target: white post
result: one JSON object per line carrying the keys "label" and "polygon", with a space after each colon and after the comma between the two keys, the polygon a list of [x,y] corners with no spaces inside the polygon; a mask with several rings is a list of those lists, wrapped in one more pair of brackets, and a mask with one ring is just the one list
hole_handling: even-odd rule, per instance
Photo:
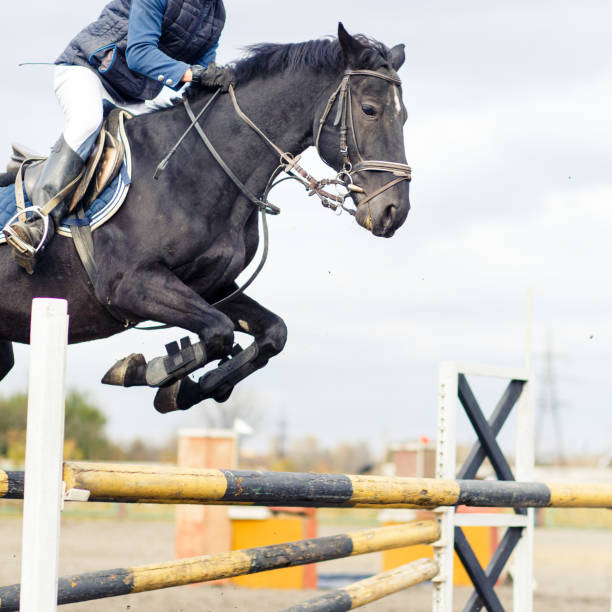
{"label": "white post", "polygon": [[[534,419],[534,383],[530,374],[515,408],[516,416],[516,447],[515,478],[519,481],[533,481],[534,475],[535,452],[534,443],[535,438]],[[535,511],[532,507],[527,512],[527,523],[523,530],[523,534],[514,551],[513,576],[513,609],[517,612],[533,612],[534,566],[534,531]]]}
{"label": "white post", "polygon": [[[528,378],[521,395],[515,408],[516,416],[516,455],[515,478],[520,481],[533,481],[534,476],[535,454],[534,384],[531,370],[532,300],[532,292],[529,286],[527,294],[526,333],[526,345],[525,366]],[[531,507],[527,512],[527,523],[523,530],[522,536],[514,551],[513,572],[513,609],[517,612],[532,612],[533,608],[534,574],[534,532],[535,510]]]}
{"label": "white post", "polygon": [[68,330],[67,301],[55,299],[35,299],[32,304],[30,363],[26,444],[25,482],[23,522],[20,612],[49,612],[57,609],[58,567],[60,516],[62,501],[62,469],[65,409],[65,373]]}
{"label": "white post", "polygon": [[[454,479],[456,475],[456,427],[458,374],[456,364],[447,362],[443,362],[440,367],[439,376],[438,399],[438,434],[436,458],[436,479]],[[454,529],[455,507],[448,507],[435,510],[441,523],[441,539],[433,545],[436,559],[440,569],[439,574],[432,580],[434,588],[433,593],[433,612],[453,612],[453,572],[454,550]]]}

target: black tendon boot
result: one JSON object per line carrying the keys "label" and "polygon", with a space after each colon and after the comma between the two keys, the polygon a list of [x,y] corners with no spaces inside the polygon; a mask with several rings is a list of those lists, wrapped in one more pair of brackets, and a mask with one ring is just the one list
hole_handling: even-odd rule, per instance
{"label": "black tendon boot", "polygon": [[[48,215],[48,230],[45,237],[43,217],[36,215],[26,221],[18,221],[3,230],[8,244],[12,247],[12,255],[15,261],[31,275],[34,271],[35,265],[55,233],[55,228],[61,221],[68,211],[67,194],[56,205]],[[53,147],[35,187],[31,198],[33,205],[42,208],[51,200],[55,198],[63,189],[78,177],[84,167],[84,163],[80,156],[69,147],[62,135]]]}

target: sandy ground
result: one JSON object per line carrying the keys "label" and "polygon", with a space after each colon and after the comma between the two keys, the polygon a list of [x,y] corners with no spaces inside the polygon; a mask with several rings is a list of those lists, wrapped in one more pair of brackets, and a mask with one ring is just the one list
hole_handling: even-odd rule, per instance
{"label": "sandy ground", "polygon": [[[534,607],[537,612],[601,612],[610,610],[610,594],[612,587],[612,530],[541,529],[536,531],[536,548],[535,559],[537,588]],[[165,522],[64,519],[62,529],[60,574],[65,574],[166,561],[173,558],[173,524]],[[223,612],[238,610],[278,610],[312,597],[314,592],[253,590],[205,585],[181,587],[154,592],[70,605],[61,608],[71,612],[127,611],[132,612]],[[19,580],[21,526],[19,518],[3,516],[0,522],[0,584],[11,584]],[[431,608],[431,584],[418,586],[364,607],[364,610],[393,612],[398,611],[429,612]],[[368,574],[380,571],[380,555],[372,554],[320,564],[320,573]],[[497,591],[503,603],[510,611],[512,595],[510,586],[500,586]],[[456,591],[456,610],[461,610],[470,593],[468,589],[459,587]],[[323,526],[320,536],[346,531],[341,527]]]}

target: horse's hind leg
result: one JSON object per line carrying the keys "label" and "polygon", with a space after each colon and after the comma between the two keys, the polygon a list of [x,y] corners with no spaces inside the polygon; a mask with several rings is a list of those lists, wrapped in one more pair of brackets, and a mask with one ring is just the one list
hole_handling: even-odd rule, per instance
{"label": "horse's hind leg", "polygon": [[14,358],[12,346],[11,342],[2,341],[0,344],[0,381],[4,378],[12,368],[14,364]]}

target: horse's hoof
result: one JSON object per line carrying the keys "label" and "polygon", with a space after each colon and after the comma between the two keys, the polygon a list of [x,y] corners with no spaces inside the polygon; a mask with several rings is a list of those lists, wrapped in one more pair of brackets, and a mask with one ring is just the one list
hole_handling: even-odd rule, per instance
{"label": "horse's hoof", "polygon": [[126,387],[137,386],[146,386],[146,360],[142,354],[132,354],[127,357],[119,361],[107,371],[102,380],[103,384]]}
{"label": "horse's hoof", "polygon": [[233,385],[226,384],[221,386],[218,392],[213,395],[214,400],[219,403],[223,403],[227,401],[231,395],[234,389]]}
{"label": "horse's hoof", "polygon": [[194,382],[188,377],[185,377],[169,385],[159,388],[154,399],[154,406],[157,411],[163,414],[180,410],[187,410],[202,400],[198,384]]}
{"label": "horse's hoof", "polygon": [[162,414],[165,414],[179,410],[178,401],[178,397],[180,390],[181,381],[180,380],[165,387],[159,388],[155,396],[154,402],[154,406],[157,411]]}

